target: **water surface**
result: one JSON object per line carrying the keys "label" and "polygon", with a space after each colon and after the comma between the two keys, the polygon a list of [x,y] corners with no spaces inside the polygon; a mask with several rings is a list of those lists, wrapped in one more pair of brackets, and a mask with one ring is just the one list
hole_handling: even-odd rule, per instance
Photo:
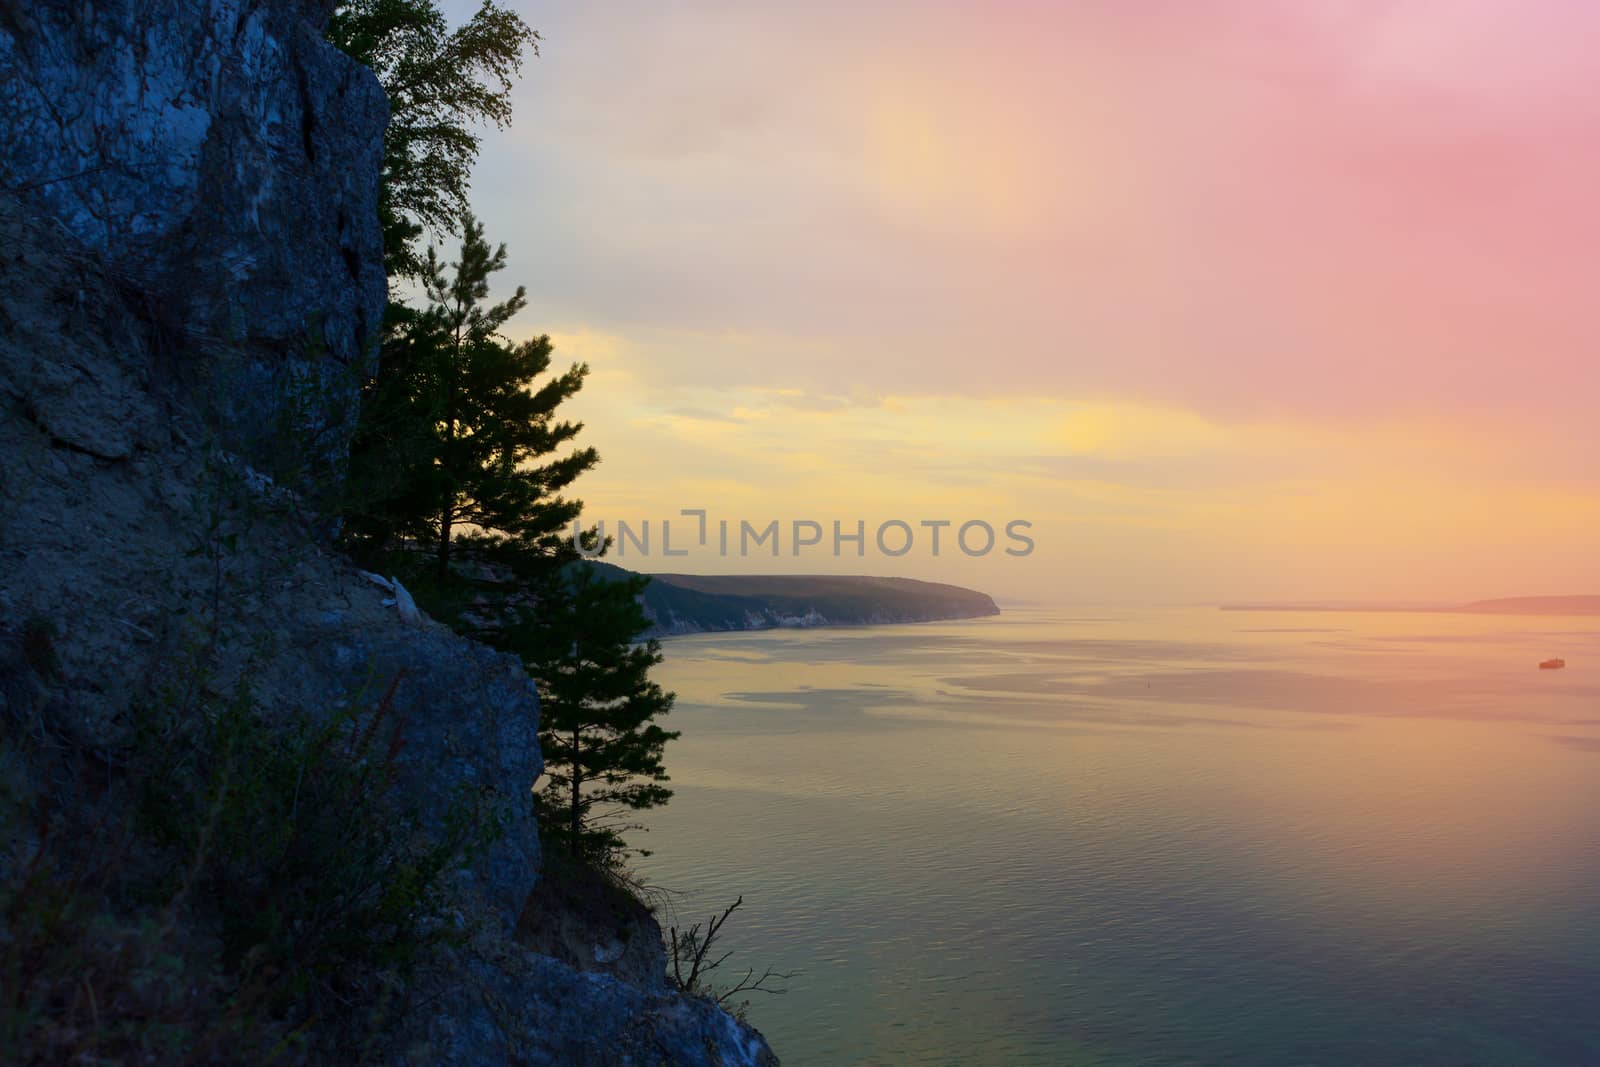
{"label": "water surface", "polygon": [[[679,694],[667,760],[678,795],[650,818],[648,879],[680,892],[673,909],[682,923],[745,896],[726,938],[735,964],[800,970],[785,996],[754,999],[750,1014],[789,1067],[829,1064],[1206,1064],[1445,1065],[1600,1064],[1600,620],[1427,614],[1249,613],[1173,609],[1132,611],[1011,610],[997,619],[903,627],[707,635],[669,640],[659,679]],[[1561,673],[1535,669],[1551,655],[1569,660]]]}

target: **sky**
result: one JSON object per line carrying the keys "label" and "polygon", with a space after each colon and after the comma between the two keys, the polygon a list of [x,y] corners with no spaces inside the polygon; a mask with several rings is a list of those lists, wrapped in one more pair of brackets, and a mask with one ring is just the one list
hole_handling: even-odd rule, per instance
{"label": "sky", "polygon": [[[1417,600],[1600,592],[1600,270],[1600,4],[1566,0],[1156,0],[790,3],[714,0],[557,4],[505,0],[544,36],[516,91],[513,127],[486,135],[472,199],[492,238],[510,246],[502,291],[525,284],[531,298],[512,335],[551,334],[558,359],[587,361],[592,375],[571,406],[603,461],[577,485],[589,519],[652,526],[651,555],[629,544],[617,562],[646,571],[888,573],[975,586],[1005,601]],[[963,522],[988,522],[997,546],[969,556],[951,541]],[[759,528],[780,521],[779,556],[764,545],[739,554],[739,522]],[[911,527],[911,551],[889,556],[873,536],[890,519]],[[1025,520],[1033,551],[1009,556],[1006,523]],[[795,520],[819,523],[823,543],[793,552]],[[865,553],[831,543],[835,520],[846,534],[865,524]],[[662,519],[688,556],[661,555]],[[707,511],[707,546],[697,544],[697,520],[682,509]],[[717,551],[717,520],[734,530],[727,556]],[[935,557],[928,522],[951,521]],[[446,0],[457,19],[475,4]]]}

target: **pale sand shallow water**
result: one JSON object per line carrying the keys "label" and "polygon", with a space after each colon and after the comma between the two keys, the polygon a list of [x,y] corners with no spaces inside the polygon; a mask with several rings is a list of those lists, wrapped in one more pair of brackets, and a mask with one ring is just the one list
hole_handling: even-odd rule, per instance
{"label": "pale sand shallow water", "polygon": [[[648,878],[682,892],[676,913],[689,922],[742,893],[747,903],[728,929],[734,961],[801,969],[785,997],[755,999],[751,1014],[788,1065],[887,1064],[1600,1064],[1600,619],[1425,614],[1250,614],[1190,609],[1011,611],[997,619],[903,627],[707,635],[669,640],[659,679],[680,696],[668,725],[685,732],[667,751],[677,797],[650,818]],[[1539,672],[1539,659],[1565,657],[1566,671]]]}

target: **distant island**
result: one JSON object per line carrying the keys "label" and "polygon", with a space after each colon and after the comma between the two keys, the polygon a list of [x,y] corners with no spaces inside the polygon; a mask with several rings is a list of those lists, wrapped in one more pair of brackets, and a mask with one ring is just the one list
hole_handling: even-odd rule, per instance
{"label": "distant island", "polygon": [[1475,601],[1466,604],[1452,603],[1431,604],[1336,602],[1306,603],[1241,603],[1220,605],[1223,611],[1308,612],[1395,612],[1539,615],[1600,615],[1600,595],[1574,595],[1569,596],[1514,597]]}
{"label": "distant island", "polygon": [[1575,596],[1518,597],[1484,600],[1470,603],[1458,608],[1460,612],[1482,614],[1558,615],[1600,615],[1600,595],[1581,595]]}
{"label": "distant island", "polygon": [[[962,587],[903,578],[824,575],[720,575],[654,574],[642,597],[645,610],[654,625],[644,636],[660,637],[704,632],[893,624],[979,618],[1001,613],[990,595]],[[619,577],[629,572],[608,563],[598,562],[591,565]]]}

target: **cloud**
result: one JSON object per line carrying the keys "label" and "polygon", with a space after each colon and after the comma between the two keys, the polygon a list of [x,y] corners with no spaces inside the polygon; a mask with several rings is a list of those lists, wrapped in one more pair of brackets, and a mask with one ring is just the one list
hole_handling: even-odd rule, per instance
{"label": "cloud", "polygon": [[782,346],[716,344],[661,352],[662,374],[819,391],[1108,391],[1222,413],[1281,411],[1347,415],[1396,410],[1549,410],[1586,433],[1579,395],[1600,390],[1600,324],[1584,313],[1592,248],[1600,237],[1600,149],[1592,139],[1600,72],[1581,59],[1596,18],[1580,4],[1450,4],[1000,5],[982,20],[959,6],[835,5],[612,5],[543,12],[548,45],[523,84],[514,132],[489,141],[477,181],[480,206],[512,248],[514,274],[534,292],[529,329],[589,322],[639,339],[658,332],[782,339]]}
{"label": "cloud", "polygon": [[[937,3],[619,3],[527,9],[547,43],[520,86],[514,131],[487,139],[473,197],[532,300],[516,329],[554,334],[559,355],[589,360],[595,373],[579,404],[607,459],[588,497],[641,502],[712,484],[754,507],[902,506],[1037,506],[1061,516],[1058,541],[1105,569],[1106,584],[1177,572],[1176,554],[1228,581],[1253,581],[1252,557],[1288,584],[1314,573],[1275,544],[1346,548],[1328,580],[1375,581],[1360,565],[1419,590],[1521,566],[1591,568],[1572,544],[1598,494],[1600,317],[1592,315],[1593,249],[1600,247],[1600,69],[1591,61],[1600,7],[1557,0],[1310,0],[1304,3]],[[1460,542],[1453,554],[1426,552],[1428,537]]]}

